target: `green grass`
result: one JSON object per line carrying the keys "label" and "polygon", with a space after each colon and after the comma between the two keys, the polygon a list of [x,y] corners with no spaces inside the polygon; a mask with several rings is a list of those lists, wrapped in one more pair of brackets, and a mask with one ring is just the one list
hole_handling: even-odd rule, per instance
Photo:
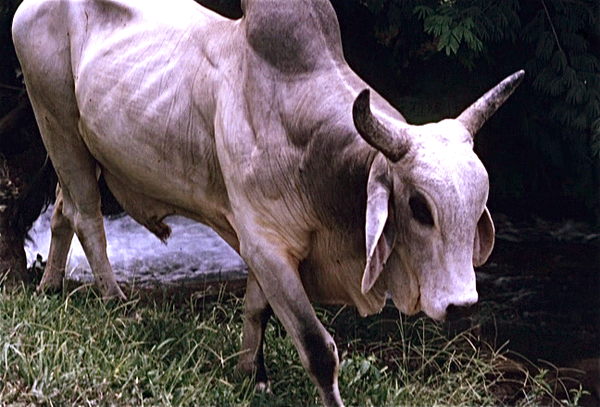
{"label": "green grass", "polygon": [[[37,296],[26,288],[0,293],[0,405],[39,405],[142,406],[199,405],[224,406],[319,405],[316,388],[310,381],[289,338],[279,323],[273,318],[266,334],[266,361],[272,383],[270,393],[255,393],[252,378],[237,376],[234,371],[241,342],[243,300],[235,295],[222,292],[217,296],[201,297],[175,304],[171,302],[145,303],[135,300],[122,304],[105,304],[89,289],[84,287],[71,293],[53,296]],[[552,383],[541,374],[533,375],[520,364],[514,362],[468,333],[448,336],[443,327],[424,319],[398,319],[396,311],[386,309],[380,316],[362,319],[350,308],[318,308],[320,318],[336,339],[342,358],[340,370],[340,389],[346,405],[453,405],[536,405],[558,400]],[[572,406],[578,398],[576,394],[564,401]]]}

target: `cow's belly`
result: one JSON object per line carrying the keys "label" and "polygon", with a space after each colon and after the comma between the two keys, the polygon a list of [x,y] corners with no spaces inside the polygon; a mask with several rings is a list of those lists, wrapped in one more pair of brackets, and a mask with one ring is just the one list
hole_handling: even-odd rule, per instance
{"label": "cow's belly", "polygon": [[[118,183],[118,188],[139,197],[136,201],[137,206],[147,206],[150,201],[161,202],[164,206],[163,213],[168,214],[177,213],[184,214],[206,223],[215,213],[226,212],[228,207],[227,196],[216,156],[210,147],[211,141],[206,139],[203,146],[201,134],[197,140],[186,145],[166,146],[171,140],[167,137],[161,138],[155,134],[141,131],[137,133],[124,132],[117,134],[97,133],[93,131],[82,120],[80,130],[88,148],[103,170],[108,173],[113,180],[113,184]],[[144,203],[142,197],[148,198],[148,202]]]}
{"label": "cow's belly", "polygon": [[232,218],[227,205],[220,204],[218,196],[208,202],[197,202],[190,205],[186,208],[169,203],[169,196],[158,198],[154,198],[146,194],[137,192],[131,189],[126,178],[124,182],[104,167],[103,173],[109,188],[117,200],[123,207],[127,213],[153,233],[163,240],[169,236],[170,230],[161,220],[167,216],[176,214],[186,216],[209,225],[228,243],[239,253],[239,242],[234,228],[230,222]]}

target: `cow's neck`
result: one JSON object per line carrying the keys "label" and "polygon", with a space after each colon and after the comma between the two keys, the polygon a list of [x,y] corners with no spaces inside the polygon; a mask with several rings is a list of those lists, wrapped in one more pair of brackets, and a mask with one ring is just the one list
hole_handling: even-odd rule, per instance
{"label": "cow's neck", "polygon": [[319,219],[332,228],[352,229],[364,233],[364,216],[366,201],[366,187],[370,166],[377,152],[360,137],[353,123],[352,114],[352,105],[356,96],[366,85],[350,69],[341,56],[323,55],[324,60],[310,71],[305,71],[305,66],[299,66],[298,70],[282,70],[257,52],[249,43],[244,61],[243,95],[251,112],[250,117],[259,149],[284,149],[283,159],[294,161],[295,175],[300,182],[303,195],[310,201]]}
{"label": "cow's neck", "polygon": [[[245,99],[258,150],[270,151],[268,158],[286,160],[281,166],[296,172],[290,175],[299,181],[299,191],[310,204],[317,218],[330,229],[354,233],[361,238],[364,233],[367,179],[371,164],[377,152],[360,137],[353,124],[352,105],[357,94],[367,86],[348,66],[343,57],[339,27],[333,10],[328,2],[294,2],[295,8],[286,3],[279,7],[248,9],[244,18],[245,50],[242,72],[243,95]],[[276,14],[281,18],[273,18],[272,14]]]}

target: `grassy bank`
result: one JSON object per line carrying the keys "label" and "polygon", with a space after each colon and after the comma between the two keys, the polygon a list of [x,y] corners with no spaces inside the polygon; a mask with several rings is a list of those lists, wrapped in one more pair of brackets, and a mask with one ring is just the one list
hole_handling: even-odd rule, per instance
{"label": "grassy bank", "polygon": [[[257,406],[318,404],[317,393],[300,363],[295,349],[279,323],[273,318],[267,332],[266,361],[272,382],[270,394],[255,393],[252,378],[237,377],[234,370],[241,341],[243,300],[235,295],[222,292],[218,295],[201,297],[183,302],[142,303],[138,300],[105,306],[87,287],[70,293],[53,296],[37,296],[27,289],[0,294],[0,405],[61,405],[124,406],[215,405]],[[553,401],[574,405],[578,400],[578,391],[560,396],[556,391],[561,382],[550,380],[547,370],[534,373],[467,333],[450,336],[444,333],[442,327],[424,319],[398,319],[396,311],[387,309],[380,315],[362,320],[349,308],[317,309],[322,321],[335,337],[342,357],[340,372],[340,390],[347,405],[537,405]]]}

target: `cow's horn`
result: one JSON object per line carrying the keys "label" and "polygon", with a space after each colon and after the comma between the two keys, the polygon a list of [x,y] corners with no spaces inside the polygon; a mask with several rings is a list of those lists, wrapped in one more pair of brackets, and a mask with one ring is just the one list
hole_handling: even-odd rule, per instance
{"label": "cow's horn", "polygon": [[524,71],[520,70],[505,79],[486,93],[457,117],[458,121],[463,124],[473,137],[483,125],[496,111],[514,91],[521,82],[524,76]]}
{"label": "cow's horn", "polygon": [[383,153],[391,161],[396,162],[403,158],[409,150],[410,146],[410,142],[404,134],[391,131],[373,115],[370,109],[370,93],[369,89],[364,89],[357,97],[354,102],[352,111],[354,124],[360,135],[372,146]]}

